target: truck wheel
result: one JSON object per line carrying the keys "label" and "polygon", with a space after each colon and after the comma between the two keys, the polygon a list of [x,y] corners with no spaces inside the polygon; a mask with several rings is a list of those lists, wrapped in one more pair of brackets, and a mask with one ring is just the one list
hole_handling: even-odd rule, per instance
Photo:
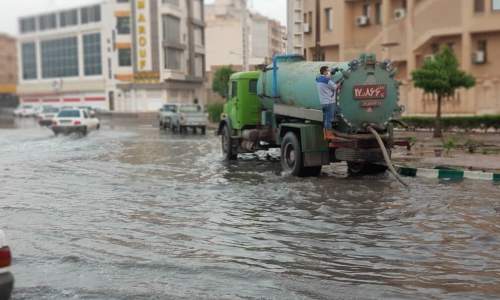
{"label": "truck wheel", "polygon": [[164,129],[164,125],[160,120],[159,125],[159,129],[161,129],[159,130]]}
{"label": "truck wheel", "polygon": [[386,172],[387,168],[386,166],[376,164],[361,162],[348,162],[348,172],[350,176],[354,176],[373,175],[380,174]]}
{"label": "truck wheel", "polygon": [[299,141],[296,135],[292,132],[288,132],[285,136],[282,142],[281,149],[281,164],[283,172],[287,175],[299,176],[300,177],[311,176],[307,174],[308,169],[304,167],[303,163],[301,146]]}
{"label": "truck wheel", "polygon": [[224,159],[229,161],[233,160],[237,160],[237,153],[234,153],[233,144],[233,139],[231,138],[231,134],[230,130],[228,126],[224,126],[221,138],[221,143]]}
{"label": "truck wheel", "polygon": [[197,127],[195,126],[192,127],[193,134],[197,134]]}
{"label": "truck wheel", "polygon": [[183,126],[180,126],[179,129],[180,134],[187,134],[187,127]]}
{"label": "truck wheel", "polygon": [[202,126],[201,129],[201,133],[202,135],[206,135],[206,126]]}

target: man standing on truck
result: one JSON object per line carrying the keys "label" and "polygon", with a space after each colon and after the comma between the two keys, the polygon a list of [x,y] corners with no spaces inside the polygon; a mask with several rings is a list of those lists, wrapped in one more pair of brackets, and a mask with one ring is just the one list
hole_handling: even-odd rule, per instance
{"label": "man standing on truck", "polygon": [[[328,66],[322,66],[320,69],[320,75],[316,79],[316,83],[320,101],[321,106],[322,105],[324,129],[324,139],[328,141],[329,140],[333,140],[335,137],[332,130],[332,123],[335,118],[335,102],[338,85],[333,81],[330,75],[330,71]],[[333,74],[338,70],[336,69],[332,70]]]}

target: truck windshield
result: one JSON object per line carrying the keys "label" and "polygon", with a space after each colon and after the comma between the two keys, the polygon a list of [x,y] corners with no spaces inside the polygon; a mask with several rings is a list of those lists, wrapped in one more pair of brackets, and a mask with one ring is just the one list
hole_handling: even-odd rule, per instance
{"label": "truck windshield", "polygon": [[185,113],[196,112],[200,112],[202,111],[201,106],[197,105],[184,105],[180,107],[180,111]]}

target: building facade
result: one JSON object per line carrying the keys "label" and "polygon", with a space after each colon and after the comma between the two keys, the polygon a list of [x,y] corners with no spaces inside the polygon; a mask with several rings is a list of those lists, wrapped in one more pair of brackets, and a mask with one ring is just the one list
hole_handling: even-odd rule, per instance
{"label": "building facade", "polygon": [[309,28],[304,27],[303,11],[304,7],[304,0],[287,0],[287,53],[292,54],[302,54],[304,51],[304,33],[309,32]]}
{"label": "building facade", "polygon": [[500,0],[315,0],[304,0],[302,18],[304,29],[304,55],[310,60],[345,61],[358,57],[361,52],[376,52],[378,59],[391,59],[399,69],[398,78],[401,82],[401,102],[406,106],[406,115],[426,115],[435,114],[436,102],[432,95],[427,95],[412,86],[411,72],[422,65],[425,59],[435,54],[444,45],[451,47],[459,60],[462,69],[474,75],[477,80],[476,86],[468,90],[461,90],[444,101],[443,112],[449,115],[467,115],[500,114],[500,59],[493,54],[500,51]]}
{"label": "building facade", "polygon": [[0,70],[2,70],[0,73],[0,107],[11,106],[15,105],[17,101],[16,93],[17,77],[17,48],[16,39],[12,37],[5,34],[0,34]]}
{"label": "building facade", "polygon": [[203,0],[108,0],[92,5],[19,18],[19,82],[18,93],[23,103],[62,105],[87,105],[119,112],[145,112],[158,110],[163,103],[204,101],[203,81],[205,65]]}
{"label": "building facade", "polygon": [[[286,29],[279,22],[250,11],[246,7],[246,1],[238,0],[215,0],[214,3],[205,6],[206,16],[207,58],[206,70],[210,70],[212,66],[233,65],[244,65],[244,56],[248,56],[247,60],[249,65],[256,65],[269,63],[274,55],[284,53],[286,50],[285,40],[286,36]],[[244,16],[244,11],[246,14],[246,19]],[[243,24],[247,25],[243,29]]]}

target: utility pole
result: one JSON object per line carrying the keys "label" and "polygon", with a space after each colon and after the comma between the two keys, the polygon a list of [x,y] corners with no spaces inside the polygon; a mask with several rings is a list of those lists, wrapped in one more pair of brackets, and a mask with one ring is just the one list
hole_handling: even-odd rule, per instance
{"label": "utility pole", "polygon": [[243,71],[249,71],[249,36],[248,19],[248,15],[247,0],[240,0],[241,2],[241,13],[242,35],[242,63]]}

